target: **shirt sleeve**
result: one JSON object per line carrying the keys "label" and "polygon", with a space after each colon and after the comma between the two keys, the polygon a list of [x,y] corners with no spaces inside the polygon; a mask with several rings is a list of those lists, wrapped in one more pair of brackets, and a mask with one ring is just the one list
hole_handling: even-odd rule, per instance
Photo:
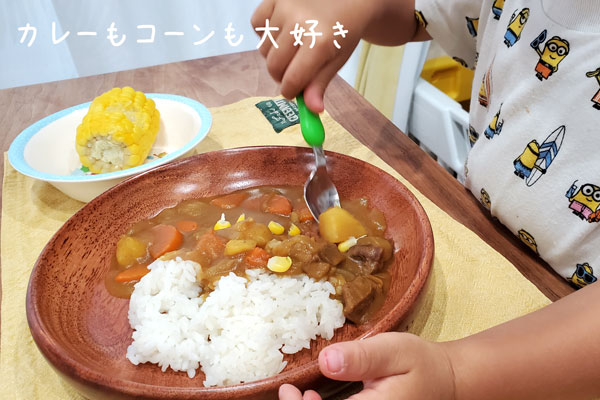
{"label": "shirt sleeve", "polygon": [[465,0],[415,0],[415,16],[420,24],[424,26],[429,34],[444,50],[450,56],[460,63],[469,68],[474,69],[477,61],[478,49],[477,51],[478,35],[482,34],[487,17],[479,19],[481,15],[490,14],[481,12],[487,7],[491,7],[489,1]]}

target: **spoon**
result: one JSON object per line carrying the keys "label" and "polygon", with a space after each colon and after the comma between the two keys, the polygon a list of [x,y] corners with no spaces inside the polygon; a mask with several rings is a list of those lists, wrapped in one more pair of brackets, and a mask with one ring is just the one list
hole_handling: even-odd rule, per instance
{"label": "spoon", "polygon": [[340,206],[339,196],[336,188],[334,184],[327,173],[326,160],[322,146],[325,138],[324,128],[318,114],[314,113],[306,107],[302,93],[296,97],[298,108],[302,135],[307,143],[312,147],[315,159],[315,167],[311,173],[304,187],[304,198],[313,217],[318,221],[320,214],[332,207],[336,206]]}

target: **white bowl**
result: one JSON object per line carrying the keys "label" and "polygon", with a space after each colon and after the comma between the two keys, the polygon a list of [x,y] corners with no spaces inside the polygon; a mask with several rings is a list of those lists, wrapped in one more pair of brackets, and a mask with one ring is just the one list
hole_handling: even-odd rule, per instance
{"label": "white bowl", "polygon": [[[87,202],[116,184],[127,178],[152,168],[192,154],[196,146],[206,137],[212,122],[211,114],[205,106],[194,100],[176,95],[151,93],[146,95],[154,100],[160,113],[160,128],[149,157],[144,164],[120,171],[100,174],[83,174],[79,157],[75,149],[76,129],[87,112],[91,102],[78,105],[58,112],[46,117],[30,126],[20,133],[10,146],[8,156],[11,165],[22,174],[50,183],[65,194],[80,201]],[[161,157],[155,156],[162,153],[166,153]]]}

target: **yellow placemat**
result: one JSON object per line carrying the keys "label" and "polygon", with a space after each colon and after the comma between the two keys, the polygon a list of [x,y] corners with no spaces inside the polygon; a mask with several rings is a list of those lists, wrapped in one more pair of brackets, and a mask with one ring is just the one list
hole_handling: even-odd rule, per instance
{"label": "yellow placemat", "polygon": [[[391,174],[404,183],[418,198],[428,215],[432,225],[435,241],[434,267],[423,307],[409,330],[428,339],[439,341],[460,338],[498,324],[542,307],[551,302],[517,271],[515,267],[473,233],[447,215],[325,113],[322,118],[327,135],[325,149],[347,154],[368,162]],[[84,204],[71,199],[48,184],[21,175],[10,166],[5,155],[1,231],[2,288],[0,360],[0,399],[58,399],[81,398],[78,394],[60,380],[41,356],[30,335],[25,315],[25,295],[31,269],[41,250],[52,234]],[[249,98],[237,103],[212,109],[213,125],[209,135],[198,147],[199,153],[233,147],[256,145],[292,145],[305,146],[297,124],[277,134],[255,106],[262,98]]]}

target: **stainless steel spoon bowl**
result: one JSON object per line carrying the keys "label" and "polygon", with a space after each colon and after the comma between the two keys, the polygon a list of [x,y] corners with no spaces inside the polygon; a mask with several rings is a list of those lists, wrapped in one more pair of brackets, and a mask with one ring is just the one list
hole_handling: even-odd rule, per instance
{"label": "stainless steel spoon bowl", "polygon": [[299,112],[301,131],[306,142],[312,147],[315,158],[315,167],[304,186],[304,197],[310,211],[314,218],[318,220],[321,213],[334,206],[340,206],[339,196],[336,188],[327,171],[326,160],[322,145],[324,141],[324,128],[318,114],[314,113],[306,107],[302,94],[296,96]]}

